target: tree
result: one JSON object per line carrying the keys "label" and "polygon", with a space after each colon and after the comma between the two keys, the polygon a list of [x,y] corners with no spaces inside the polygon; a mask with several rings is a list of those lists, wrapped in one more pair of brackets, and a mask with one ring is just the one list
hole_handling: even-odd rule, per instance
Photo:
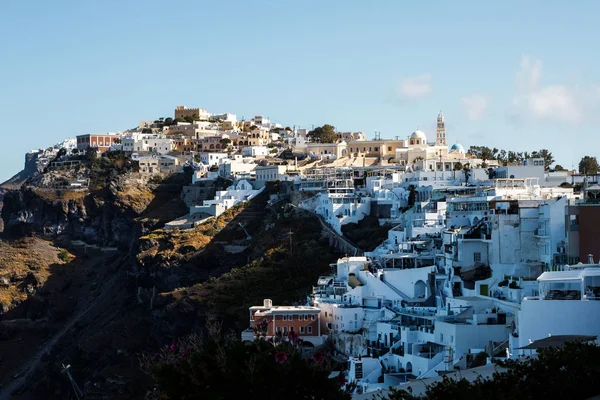
{"label": "tree", "polygon": [[460,171],[464,168],[463,167],[462,163],[458,162],[457,161],[454,165],[453,170],[453,178],[456,179],[456,171]]}
{"label": "tree", "polygon": [[600,167],[596,158],[597,157],[584,156],[579,163],[579,173],[587,175],[595,175],[599,172]]}
{"label": "tree", "polygon": [[465,186],[469,185],[468,184],[469,178],[470,178],[472,173],[471,168],[469,163],[466,163],[463,167],[463,172],[465,179]]}
{"label": "tree", "polygon": [[338,140],[335,130],[334,126],[326,124],[321,127],[318,127],[308,133],[308,135],[313,141],[321,143],[334,143]]}
{"label": "tree", "polygon": [[195,154],[193,158],[194,162],[199,163],[201,162],[201,156],[199,154]]}
{"label": "tree", "polygon": [[416,187],[413,185],[409,185],[408,192],[409,190],[408,200],[407,198],[408,203],[408,207],[410,208],[414,206],[416,199]]}
{"label": "tree", "polygon": [[496,158],[498,162],[505,166],[507,165],[507,152],[504,150],[500,150],[498,154],[497,153],[497,158]]}
{"label": "tree", "polygon": [[79,153],[79,150],[77,148],[73,148],[71,151],[72,155],[73,153],[74,155]]}
{"label": "tree", "polygon": [[142,131],[142,133],[152,133],[152,129],[150,128],[143,128]]}
{"label": "tree", "polygon": [[251,342],[242,342],[232,334],[223,334],[219,328],[209,327],[209,334],[204,336],[193,335],[167,346],[156,355],[142,357],[141,367],[152,376],[160,391],[160,399],[230,399],[241,398],[253,400],[270,398],[351,400],[350,392],[357,385],[348,385],[346,390],[341,389],[346,382],[341,372],[338,377],[328,378],[334,367],[338,367],[329,354],[319,351],[312,356],[305,358],[299,348],[301,339],[292,331],[289,335],[280,334],[268,340],[264,338],[269,324],[265,321],[257,321],[254,332],[255,340]]}
{"label": "tree", "polygon": [[419,398],[430,400],[481,399],[506,400],[521,399],[587,399],[598,394],[597,377],[600,373],[600,347],[594,344],[572,342],[560,347],[548,347],[537,350],[537,357],[518,360],[510,360],[501,364],[508,369],[503,372],[495,372],[492,379],[485,379],[480,376],[471,382],[465,378],[455,379],[445,377],[440,381],[427,386],[426,391],[423,397],[417,397],[404,390],[392,390],[390,395],[384,398],[391,400],[415,400]]}
{"label": "tree", "polygon": [[485,164],[485,161],[494,159],[495,158],[494,153],[489,147],[482,146],[481,149],[480,157]]}
{"label": "tree", "polygon": [[566,171],[561,165],[557,164],[556,164],[554,168],[555,171]]}
{"label": "tree", "polygon": [[67,154],[67,150],[64,148],[62,148],[57,152],[56,159],[57,160],[66,155]]}
{"label": "tree", "polygon": [[555,161],[552,154],[549,150],[546,149],[542,149],[537,152],[534,152],[538,158],[543,158],[544,160],[544,167],[546,171],[550,169],[550,167],[554,162]]}

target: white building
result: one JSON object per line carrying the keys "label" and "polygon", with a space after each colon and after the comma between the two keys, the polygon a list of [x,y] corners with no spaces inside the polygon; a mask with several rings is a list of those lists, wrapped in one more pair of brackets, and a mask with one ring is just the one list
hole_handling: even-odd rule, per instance
{"label": "white building", "polygon": [[314,212],[323,216],[329,225],[340,234],[342,233],[341,228],[344,224],[358,222],[370,213],[370,209],[371,197],[367,195],[366,191],[357,190],[353,186],[351,181],[343,180],[334,181],[334,186],[329,188],[326,193],[320,193],[316,196]]}
{"label": "white building", "polygon": [[267,146],[250,146],[242,148],[241,153],[244,157],[257,157],[266,156],[269,154],[269,150]]}
{"label": "white building", "polygon": [[172,139],[160,134],[147,134],[134,133],[124,136],[121,140],[124,152],[150,152],[160,154],[167,154],[174,150],[174,144]]}
{"label": "white building", "polygon": [[226,153],[218,153],[202,152],[204,153],[200,153],[200,159],[203,164],[211,166],[220,164],[222,161],[228,158],[228,154]]}
{"label": "white building", "polygon": [[190,206],[190,215],[191,215],[201,212],[214,216],[218,216],[233,206],[249,201],[259,194],[264,190],[264,186],[258,190],[254,190],[251,184],[246,180],[241,180],[229,187],[224,191],[219,191],[218,190],[213,200],[204,200],[202,206]]}
{"label": "white building", "polygon": [[286,180],[290,177],[286,173],[288,169],[288,165],[270,165],[262,167],[257,167],[255,170],[256,181],[281,181]]}
{"label": "white building", "polygon": [[254,158],[244,159],[222,159],[219,165],[219,175],[225,178],[229,178],[248,177],[252,175],[254,171],[257,166],[254,162]]}
{"label": "white building", "polygon": [[522,353],[517,348],[525,347],[533,341],[560,335],[585,335],[600,336],[600,265],[592,264],[581,264],[569,267],[564,271],[544,272],[537,280],[539,284],[539,296],[526,297],[521,304],[518,322],[518,336],[511,341],[513,354]]}

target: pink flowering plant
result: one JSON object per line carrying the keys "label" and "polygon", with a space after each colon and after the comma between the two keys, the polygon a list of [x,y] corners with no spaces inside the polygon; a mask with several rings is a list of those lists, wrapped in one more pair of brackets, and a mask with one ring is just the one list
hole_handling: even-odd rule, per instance
{"label": "pink flowering plant", "polygon": [[346,384],[343,374],[330,379],[331,371],[344,369],[341,365],[337,365],[329,354],[318,351],[308,356],[303,355],[301,347],[290,339],[276,343],[259,337],[254,342],[241,342],[234,334],[224,334],[218,325],[210,325],[207,335],[192,335],[173,342],[154,354],[148,354],[141,358],[141,367],[152,376],[160,391],[160,399],[232,399],[236,398],[259,399],[284,397],[288,399],[349,399],[354,386]]}

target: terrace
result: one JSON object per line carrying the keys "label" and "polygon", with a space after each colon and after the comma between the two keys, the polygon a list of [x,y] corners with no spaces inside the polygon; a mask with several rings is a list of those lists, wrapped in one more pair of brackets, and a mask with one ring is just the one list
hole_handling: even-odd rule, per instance
{"label": "terrace", "polygon": [[600,300],[600,268],[584,268],[586,269],[551,272],[544,272],[538,279],[540,286],[540,298],[544,300]]}

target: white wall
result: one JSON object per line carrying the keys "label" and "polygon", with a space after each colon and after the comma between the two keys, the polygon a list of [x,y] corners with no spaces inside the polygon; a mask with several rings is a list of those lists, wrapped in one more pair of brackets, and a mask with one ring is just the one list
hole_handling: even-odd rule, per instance
{"label": "white wall", "polygon": [[[386,281],[411,298],[415,298],[415,285],[419,280],[428,285],[428,274],[433,271],[435,267],[426,267],[410,269],[385,269],[384,275]],[[430,294],[429,286],[427,289],[427,295]]]}
{"label": "white wall", "polygon": [[518,321],[519,347],[529,345],[529,338],[533,341],[545,338],[550,334],[555,335],[600,335],[600,301],[558,300],[529,300],[525,299],[521,304]]}

